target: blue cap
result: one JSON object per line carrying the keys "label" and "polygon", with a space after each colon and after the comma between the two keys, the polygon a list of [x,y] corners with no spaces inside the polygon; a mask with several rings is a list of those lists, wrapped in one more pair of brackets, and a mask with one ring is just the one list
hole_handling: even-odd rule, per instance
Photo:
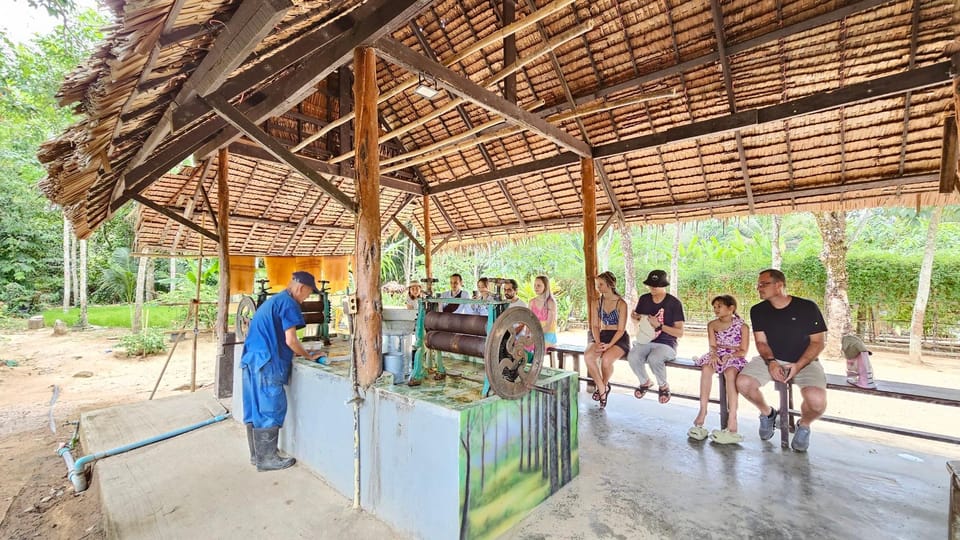
{"label": "blue cap", "polygon": [[305,271],[297,271],[292,274],[293,279],[298,282],[311,288],[312,292],[316,294],[320,294],[320,292],[317,288],[315,282],[314,276],[310,273]]}

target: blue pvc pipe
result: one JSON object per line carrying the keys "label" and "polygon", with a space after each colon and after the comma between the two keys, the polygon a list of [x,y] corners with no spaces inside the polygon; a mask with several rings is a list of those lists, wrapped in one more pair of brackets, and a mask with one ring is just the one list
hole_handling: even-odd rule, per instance
{"label": "blue pvc pipe", "polygon": [[99,459],[123,453],[164,440],[195,430],[208,425],[222,421],[230,417],[231,413],[226,413],[189,426],[181,428],[146,439],[140,441],[93,454],[89,454],[80,458],[73,463],[73,467],[68,474],[68,478],[73,484],[77,493],[85,491],[88,487],[84,471],[85,465]]}

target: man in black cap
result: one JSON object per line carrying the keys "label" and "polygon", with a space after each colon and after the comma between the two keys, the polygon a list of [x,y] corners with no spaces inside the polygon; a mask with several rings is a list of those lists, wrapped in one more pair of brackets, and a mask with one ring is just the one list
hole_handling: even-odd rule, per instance
{"label": "man in black cap", "polygon": [[286,469],[297,461],[293,458],[282,458],[277,454],[279,431],[283,424],[287,408],[287,401],[284,386],[288,383],[294,354],[314,361],[320,355],[320,351],[310,352],[304,349],[297,336],[296,331],[306,325],[301,310],[301,303],[312,294],[319,294],[313,277],[309,272],[297,271],[284,291],[272,296],[256,310],[244,342],[241,364],[243,376],[243,410],[252,465],[256,465],[258,471]]}
{"label": "man in black cap", "polygon": [[666,288],[669,284],[666,272],[662,270],[652,270],[643,284],[648,286],[650,292],[640,296],[636,307],[631,314],[633,319],[639,321],[645,317],[654,330],[654,336],[649,343],[634,342],[628,355],[628,362],[638,378],[639,384],[633,395],[641,399],[652,385],[645,366],[649,364],[658,383],[659,402],[663,404],[668,402],[671,396],[666,377],[666,362],[676,358],[677,339],[683,336],[685,319],[682,304],[678,298],[666,292]]}

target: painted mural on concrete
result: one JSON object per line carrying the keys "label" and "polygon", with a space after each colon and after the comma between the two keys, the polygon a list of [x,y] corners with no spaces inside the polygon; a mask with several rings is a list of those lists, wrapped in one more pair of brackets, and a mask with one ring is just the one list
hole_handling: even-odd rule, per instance
{"label": "painted mural on concrete", "polygon": [[[520,400],[487,399],[461,412],[460,420],[460,539],[481,539],[496,538],[518,522],[531,510],[579,474],[577,386],[577,375],[567,372],[559,377],[551,377],[545,381],[543,372],[539,384],[555,391],[554,395],[532,391]],[[547,369],[556,374],[565,373]]]}

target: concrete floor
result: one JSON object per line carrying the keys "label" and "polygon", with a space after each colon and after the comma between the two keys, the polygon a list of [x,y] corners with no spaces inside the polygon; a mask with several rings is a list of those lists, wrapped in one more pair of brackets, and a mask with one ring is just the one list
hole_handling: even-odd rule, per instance
{"label": "concrete floor", "polygon": [[[505,536],[512,539],[675,538],[870,538],[945,538],[949,480],[943,463],[960,455],[960,448],[931,445],[940,456],[897,445],[881,444],[848,434],[833,426],[815,426],[810,450],[806,455],[780,449],[778,440],[763,443],[756,437],[757,419],[748,408],[741,411],[741,430],[747,438],[739,447],[689,441],[685,434],[696,411],[691,403],[676,400],[666,407],[649,398],[639,401],[625,394],[613,394],[605,412],[581,393],[580,418],[581,474],[541,506]],[[302,466],[274,473],[256,473],[248,463],[244,431],[237,422],[229,420],[155,445],[103,460],[94,466],[109,536],[113,538],[401,538],[368,513],[350,511],[350,502]],[[160,419],[173,416],[183,425],[185,407],[202,416],[215,412],[210,398],[186,396],[109,410],[86,420],[87,428],[104,434],[106,425],[163,427]],[[96,444],[113,444],[106,439],[129,438],[131,427],[120,429]],[[707,427],[713,429],[718,415],[711,413]]]}

